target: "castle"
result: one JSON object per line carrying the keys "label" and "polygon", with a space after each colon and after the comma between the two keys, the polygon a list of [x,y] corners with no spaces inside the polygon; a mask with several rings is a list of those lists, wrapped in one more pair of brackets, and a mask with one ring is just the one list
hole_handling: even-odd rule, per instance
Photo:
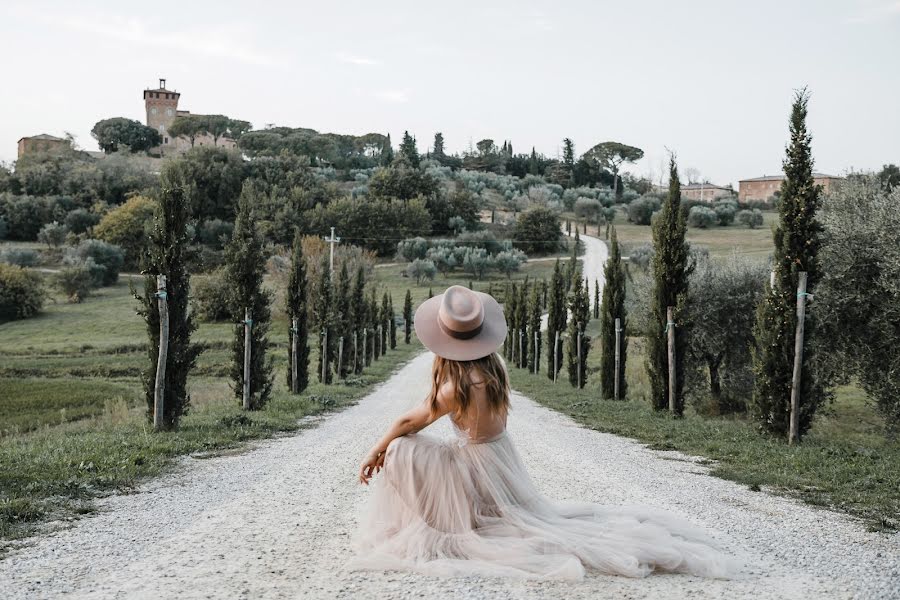
{"label": "castle", "polygon": [[[163,155],[182,152],[189,149],[193,146],[215,146],[227,148],[234,148],[236,144],[235,140],[227,137],[220,137],[217,141],[210,135],[205,133],[199,134],[195,137],[193,143],[186,136],[174,137],[169,134],[169,129],[177,117],[191,115],[190,111],[177,109],[181,93],[174,90],[166,89],[166,79],[160,77],[158,89],[145,89],[143,93],[146,113],[146,125],[159,131],[163,141],[157,150]],[[192,116],[204,116],[195,114]]]}

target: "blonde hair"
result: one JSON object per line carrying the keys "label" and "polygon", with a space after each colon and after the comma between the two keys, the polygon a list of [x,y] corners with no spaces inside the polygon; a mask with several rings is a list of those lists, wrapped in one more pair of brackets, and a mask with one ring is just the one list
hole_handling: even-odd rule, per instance
{"label": "blonde hair", "polygon": [[[495,353],[478,359],[467,361],[456,361],[436,356],[432,367],[432,388],[427,399],[432,414],[438,413],[438,395],[441,388],[448,381],[452,383],[456,408],[454,417],[458,419],[464,416],[469,406],[471,387],[476,384],[485,386],[490,410],[495,414],[505,414],[510,407],[509,397],[510,391],[508,375],[503,360]],[[474,371],[480,374],[482,380],[473,383],[471,375]]]}

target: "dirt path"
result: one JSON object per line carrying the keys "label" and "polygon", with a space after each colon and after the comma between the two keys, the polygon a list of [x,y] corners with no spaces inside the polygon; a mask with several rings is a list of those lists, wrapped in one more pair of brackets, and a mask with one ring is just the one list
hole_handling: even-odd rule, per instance
{"label": "dirt path", "polygon": [[396,413],[420,399],[427,386],[431,355],[423,353],[357,405],[322,420],[317,427],[263,443],[251,451],[212,459],[186,459],[180,472],[152,482],[135,493],[103,500],[100,513],[77,522],[72,528],[38,538],[0,562],[0,589],[4,598],[370,598],[673,598],[888,598],[892,577],[898,577],[899,538],[869,533],[848,518],[707,476],[703,467],[683,455],[650,451],[631,441],[581,428],[569,419],[516,395],[509,428],[537,485],[551,498],[588,500],[610,504],[643,504],[664,507],[709,528],[728,550],[743,555],[750,564],[740,580],[724,582],[674,575],[655,575],[641,581],[594,575],[579,583],[462,579],[433,579],[405,573],[354,573],[343,567],[352,554],[350,540],[369,490],[354,483],[358,460]]}

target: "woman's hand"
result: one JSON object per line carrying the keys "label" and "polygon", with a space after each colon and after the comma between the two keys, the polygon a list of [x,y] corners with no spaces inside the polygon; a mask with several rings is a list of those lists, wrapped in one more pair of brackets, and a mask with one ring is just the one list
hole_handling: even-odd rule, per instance
{"label": "woman's hand", "polygon": [[359,475],[360,483],[367,485],[370,479],[383,468],[384,464],[385,452],[381,451],[376,451],[374,449],[368,453],[361,464]]}

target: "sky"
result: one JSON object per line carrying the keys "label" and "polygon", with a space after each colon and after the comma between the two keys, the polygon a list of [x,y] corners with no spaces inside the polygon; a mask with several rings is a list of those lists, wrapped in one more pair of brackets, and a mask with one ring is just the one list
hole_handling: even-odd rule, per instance
{"label": "sky", "polygon": [[135,2],[130,0],[62,2],[1,0],[0,41],[4,80],[0,90],[0,161],[14,161],[17,140],[24,135],[73,133],[80,148],[97,150],[89,131],[97,120],[119,115],[144,121],[142,90],[156,87],[161,77],[182,94],[179,107],[197,113],[220,113],[250,121],[257,129],[272,124],[340,133],[389,132],[396,146],[406,129],[417,138],[420,152],[430,148],[435,131],[443,132],[448,151],[463,151],[483,138],[512,141],[514,151],[559,155],[563,137],[572,138],[578,155],[601,141],[615,140],[644,149],[646,157],[629,170],[659,181],[669,151],[675,152],[681,169],[695,169],[701,178],[723,186],[741,179],[779,173],[788,135],[787,122],[793,91],[806,85],[811,92],[809,120],[817,171],[838,175],[900,162],[900,0],[633,0],[428,2],[424,1],[239,2],[212,0]]}

